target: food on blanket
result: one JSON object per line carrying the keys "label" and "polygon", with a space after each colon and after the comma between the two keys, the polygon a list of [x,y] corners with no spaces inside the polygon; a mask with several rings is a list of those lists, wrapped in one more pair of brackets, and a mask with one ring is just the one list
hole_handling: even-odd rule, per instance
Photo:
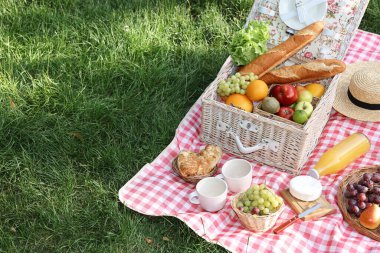
{"label": "food on blanket", "polygon": [[207,165],[212,168],[215,167],[220,160],[222,156],[222,152],[221,148],[215,145],[206,145],[206,147],[200,153],[200,157],[202,162],[204,160]]}
{"label": "food on blanket", "polygon": [[237,66],[241,65],[245,65],[254,59],[261,55],[267,51],[267,42],[269,38],[269,28],[267,23],[254,20],[251,20],[248,24],[247,28],[240,30],[233,35],[232,40],[228,48],[230,54],[233,62]]}
{"label": "food on blanket", "polygon": [[198,154],[191,151],[183,151],[179,153],[177,161],[178,170],[183,177],[196,176],[201,176],[209,174],[217,164],[220,160],[222,155],[222,151],[219,146],[212,145],[208,145]]}
{"label": "food on blanket", "polygon": [[261,108],[262,110],[273,114],[277,113],[280,109],[280,104],[276,98],[272,97],[267,97],[265,98],[264,98],[261,104]]}
{"label": "food on blanket", "polygon": [[304,90],[299,92],[298,93],[298,97],[297,102],[301,102],[306,101],[304,102],[309,102],[311,103],[313,99],[313,95],[310,91],[306,90]]}
{"label": "food on blanket", "polygon": [[246,95],[238,94],[233,94],[229,96],[228,97],[226,100],[226,104],[229,105],[233,106],[240,109],[244,110],[248,112],[252,112],[253,110],[253,104],[250,100]]}
{"label": "food on blanket", "polygon": [[374,201],[373,202],[380,205],[380,196],[377,195],[374,199]]}
{"label": "food on blanket", "polygon": [[340,73],[344,71],[346,67],[345,63],[339,60],[331,59],[324,59],[322,60],[317,60],[302,64],[299,65],[287,66],[276,69],[269,72],[263,76],[258,75],[261,80],[265,81],[268,85],[273,84],[279,84],[301,82],[314,81],[328,78]]}
{"label": "food on blanket", "polygon": [[295,102],[297,101],[298,97],[297,91],[295,87],[292,85],[288,84],[285,84],[281,85],[277,85],[272,88],[271,92],[272,96],[273,96],[279,101],[282,106],[289,106]]}
{"label": "food on blanket", "polygon": [[[362,215],[371,205],[380,204],[380,184],[379,180],[380,174],[376,173],[364,173],[361,178],[358,182],[352,183],[347,184],[345,190],[344,195],[348,201],[346,203],[348,212],[353,214],[361,219]],[[370,223],[366,223],[361,225],[365,226]],[[364,215],[365,218],[368,215]]]}
{"label": "food on blanket", "polygon": [[371,178],[371,180],[375,183],[380,183],[380,173],[374,173]]}
{"label": "food on blanket", "polygon": [[[357,195],[357,199],[359,202],[363,202],[367,201],[367,198],[365,193],[362,192]],[[362,207],[361,209],[363,209]]]}
{"label": "food on blanket", "polygon": [[246,89],[246,94],[251,101],[258,101],[262,100],[266,97],[267,97],[269,93],[269,89],[266,83],[260,80],[254,80],[253,82],[252,80]]}
{"label": "food on blanket", "polygon": [[253,215],[259,215],[260,211],[261,210],[257,207],[254,207],[251,212]]}
{"label": "food on blanket", "polygon": [[300,200],[305,201],[315,201],[322,196],[322,186],[321,182],[317,179],[313,177],[306,175],[300,175],[302,176],[297,176],[291,179],[289,183],[289,193],[294,197]]}
{"label": "food on blanket", "polygon": [[[284,42],[278,45],[267,52],[261,55],[252,61],[248,64],[240,68],[239,72],[244,75],[250,72],[252,72],[260,78],[275,67],[283,62],[292,56],[296,53],[302,48],[315,39],[322,31],[324,26],[324,22],[320,21],[312,24],[299,31]],[[268,82],[265,83],[269,84]]]}
{"label": "food on blanket", "polygon": [[239,198],[236,206],[240,209],[239,210],[245,213],[249,213],[255,215],[266,215],[270,213],[276,212],[280,207],[283,201],[282,198],[277,195],[273,192],[267,188],[265,184],[260,185],[253,185],[245,192]]}
{"label": "food on blanket", "polygon": [[279,116],[286,119],[291,120],[294,113],[294,110],[293,109],[289,107],[283,106],[284,107],[280,107],[280,109],[278,113],[276,114]]}
{"label": "food on blanket", "polygon": [[361,210],[364,210],[366,207],[366,202],[362,201],[359,201],[357,205]]}
{"label": "food on blanket", "polygon": [[375,229],[379,227],[380,225],[380,208],[378,205],[374,204],[372,204],[362,212],[359,218],[359,220],[360,224],[369,229]]}
{"label": "food on blanket", "polygon": [[200,165],[200,162],[198,158],[198,154],[195,153],[191,151],[182,151],[178,156],[177,165],[178,163],[178,168],[182,176],[193,176],[198,174],[198,169]]}
{"label": "food on blanket", "polygon": [[293,121],[300,124],[304,124],[308,119],[308,117],[307,113],[303,110],[295,110],[295,111],[292,117]]}
{"label": "food on blanket", "polygon": [[325,87],[321,84],[317,83],[313,83],[306,85],[305,88],[306,89],[311,92],[313,96],[319,98],[323,95],[325,91]]}
{"label": "food on blanket", "polygon": [[225,80],[223,80],[218,84],[217,93],[220,97],[226,97],[232,94],[238,93],[241,94],[245,94],[247,87],[250,83],[250,82],[255,80],[258,78],[253,73],[249,73],[249,74],[245,76],[241,76],[241,74],[239,73],[235,73],[237,74],[232,75]]}
{"label": "food on blanket", "polygon": [[311,103],[310,102],[306,102],[304,101],[302,102],[298,102],[295,107],[295,111],[299,110],[307,112],[306,113],[308,118],[310,117],[313,111],[313,107]]}

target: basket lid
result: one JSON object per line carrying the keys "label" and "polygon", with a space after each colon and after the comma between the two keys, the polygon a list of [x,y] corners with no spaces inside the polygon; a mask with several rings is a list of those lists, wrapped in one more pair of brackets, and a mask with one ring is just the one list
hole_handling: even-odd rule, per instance
{"label": "basket lid", "polygon": [[[247,19],[247,23],[252,19],[269,22],[270,34],[270,39],[268,43],[268,48],[274,47],[287,39],[292,35],[297,32],[296,28],[301,29],[306,26],[311,22],[314,22],[322,19],[325,23],[325,28],[319,37],[290,58],[292,62],[306,62],[317,59],[327,59],[331,58],[336,59],[343,60],[348,49],[350,43],[359,25],[368,4],[369,0],[256,0]],[[306,17],[300,14],[296,5],[303,4],[304,7],[303,14],[307,13]],[[304,17],[304,22],[295,22],[303,19]]]}

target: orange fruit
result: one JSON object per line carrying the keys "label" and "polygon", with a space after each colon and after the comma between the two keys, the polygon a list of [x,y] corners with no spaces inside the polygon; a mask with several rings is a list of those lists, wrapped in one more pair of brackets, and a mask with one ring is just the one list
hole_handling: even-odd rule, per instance
{"label": "orange fruit", "polygon": [[267,85],[264,81],[260,80],[254,80],[247,86],[246,93],[247,97],[252,101],[259,101],[263,99],[268,96],[269,92],[269,89]]}
{"label": "orange fruit", "polygon": [[253,104],[246,95],[238,94],[233,94],[229,96],[228,97],[226,100],[226,104],[233,106],[246,111],[248,112],[252,112],[253,110]]}
{"label": "orange fruit", "polygon": [[323,95],[325,91],[325,87],[321,84],[317,83],[312,83],[307,85],[306,84],[305,88],[312,93],[313,96],[319,98]]}

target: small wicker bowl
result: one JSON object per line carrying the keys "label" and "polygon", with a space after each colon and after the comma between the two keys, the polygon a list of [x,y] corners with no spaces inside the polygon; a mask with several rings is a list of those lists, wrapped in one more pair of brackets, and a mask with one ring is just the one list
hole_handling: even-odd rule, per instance
{"label": "small wicker bowl", "polygon": [[[375,240],[380,241],[380,226],[376,229],[372,230],[366,228],[360,224],[359,219],[352,215],[347,211],[347,199],[344,195],[346,188],[349,183],[357,183],[362,177],[364,173],[371,173],[378,172],[380,166],[376,165],[374,166],[366,167],[355,170],[345,176],[340,183],[337,194],[337,203],[345,221],[358,232]],[[378,183],[374,186],[380,186]]]}
{"label": "small wicker bowl", "polygon": [[189,183],[195,184],[199,182],[202,179],[207,177],[211,177],[215,175],[218,169],[218,168],[216,165],[208,174],[204,175],[192,176],[186,177],[182,176],[179,170],[177,161],[178,159],[178,157],[176,157],[172,162],[172,168],[175,173],[181,178],[185,181]]}
{"label": "small wicker bowl", "polygon": [[[233,209],[239,218],[240,221],[243,226],[249,230],[256,232],[264,232],[268,230],[274,226],[279,216],[282,212],[284,209],[284,200],[278,208],[276,212],[268,214],[269,215],[258,215],[248,214],[243,212],[238,209],[237,204],[239,200],[243,195],[245,193],[240,193],[236,195],[235,195],[231,202],[231,205]],[[273,193],[272,189],[267,189]]]}

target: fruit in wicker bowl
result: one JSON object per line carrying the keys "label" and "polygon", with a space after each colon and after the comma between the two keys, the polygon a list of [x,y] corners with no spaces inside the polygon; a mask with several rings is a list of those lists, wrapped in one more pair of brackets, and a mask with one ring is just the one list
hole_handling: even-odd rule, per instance
{"label": "fruit in wicker bowl", "polygon": [[222,152],[221,148],[215,145],[207,145],[199,154],[192,151],[181,151],[176,158],[172,161],[172,168],[176,174],[180,176],[184,181],[191,183],[196,183],[202,179],[206,177],[212,176],[216,173],[218,169],[217,165],[222,157]]}
{"label": "fruit in wicker bowl", "polygon": [[380,205],[380,173],[376,172],[377,173],[371,173],[367,172],[362,175],[357,182],[353,183],[348,183],[346,186],[345,193],[344,193],[347,200],[347,208],[348,212],[356,216],[356,217],[360,217],[363,211],[367,208],[372,204]]}
{"label": "fruit in wicker bowl", "polygon": [[250,230],[259,232],[263,232],[268,230],[275,225],[277,219],[283,210],[284,206],[283,199],[277,195],[269,188],[264,184],[259,185],[253,185],[245,192],[239,194],[235,196],[231,203],[233,209],[239,218],[239,219],[243,226]]}
{"label": "fruit in wicker bowl", "polygon": [[344,177],[339,185],[337,200],[338,205],[346,222],[358,232],[380,242],[380,215],[378,206],[380,202],[380,166],[373,166],[355,170]]}

